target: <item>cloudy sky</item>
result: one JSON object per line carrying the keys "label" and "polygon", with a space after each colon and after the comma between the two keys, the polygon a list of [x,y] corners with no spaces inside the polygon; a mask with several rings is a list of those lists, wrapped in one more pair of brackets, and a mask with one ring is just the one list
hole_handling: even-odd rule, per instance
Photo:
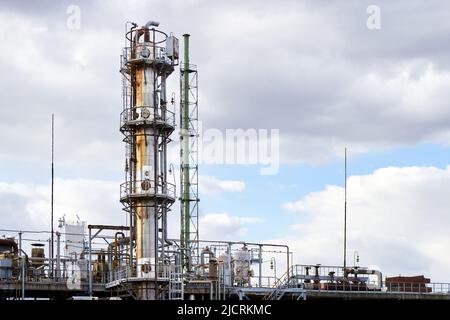
{"label": "cloudy sky", "polygon": [[[90,223],[124,223],[126,218],[119,203],[119,185],[124,175],[124,147],[119,129],[119,116],[121,109],[121,79],[118,71],[125,21],[143,24],[150,19],[161,21],[161,29],[180,37],[184,33],[191,33],[191,61],[198,65],[200,113],[203,129],[279,129],[279,171],[273,175],[260,175],[261,165],[203,164],[200,168],[200,191],[201,237],[287,243],[294,249],[296,263],[342,264],[344,147],[348,147],[348,255],[351,262],[356,250],[363,265],[377,266],[387,275],[428,275],[435,281],[450,281],[450,196],[450,41],[450,4],[446,1],[250,1],[138,1],[0,1],[0,147],[0,228],[48,230],[50,190],[50,117],[55,112],[56,152],[55,208],[57,217],[76,214]],[[373,4],[380,9],[379,28],[369,28],[372,16],[366,9]],[[79,28],[70,28],[71,5],[80,9]],[[170,233],[177,236],[178,213],[175,205]],[[178,75],[177,71],[172,75],[171,90],[178,94]],[[176,164],[178,160],[174,155],[169,161]]]}

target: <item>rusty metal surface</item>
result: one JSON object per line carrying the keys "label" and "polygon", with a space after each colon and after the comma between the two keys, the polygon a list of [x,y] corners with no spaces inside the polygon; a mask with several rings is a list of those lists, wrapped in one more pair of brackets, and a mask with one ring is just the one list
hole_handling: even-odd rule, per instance
{"label": "rusty metal surface", "polygon": [[391,282],[402,283],[430,283],[430,278],[426,278],[422,275],[418,275],[420,276],[404,276],[390,277],[386,277],[385,282],[387,283]]}

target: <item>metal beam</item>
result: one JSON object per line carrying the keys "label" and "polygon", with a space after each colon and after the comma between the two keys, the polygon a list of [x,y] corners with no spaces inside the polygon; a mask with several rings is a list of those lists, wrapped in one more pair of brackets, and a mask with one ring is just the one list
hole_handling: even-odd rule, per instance
{"label": "metal beam", "polygon": [[92,296],[92,265],[91,267],[92,261],[92,248],[91,241],[92,243],[91,233],[91,229],[89,225],[89,253],[88,258],[89,256],[88,263],[88,279],[89,283],[88,290],[89,296]]}
{"label": "metal beam", "polygon": [[112,230],[130,230],[130,227],[126,226],[122,226],[106,225],[88,225],[88,229],[95,229]]}

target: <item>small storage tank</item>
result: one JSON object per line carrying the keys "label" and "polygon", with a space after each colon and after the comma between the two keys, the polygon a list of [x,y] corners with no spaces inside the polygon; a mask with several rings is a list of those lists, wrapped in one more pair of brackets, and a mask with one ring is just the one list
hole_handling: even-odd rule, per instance
{"label": "small storage tank", "polygon": [[44,254],[44,244],[38,243],[34,243],[33,245],[32,243],[31,257],[31,261],[30,265],[32,269],[32,273],[36,279],[36,280],[43,276],[44,276],[45,252]]}
{"label": "small storage tank", "polygon": [[218,278],[218,262],[216,258],[214,257],[213,257],[209,259],[209,266],[208,270],[209,270],[208,278],[211,280],[217,280]]}
{"label": "small storage tank", "polygon": [[2,238],[4,239],[0,239],[0,253],[4,253],[6,252],[13,253],[17,254],[18,248],[14,238]]}
{"label": "small storage tank", "polygon": [[88,277],[87,278],[88,272],[88,260],[83,258],[79,258],[81,259],[77,260],[77,265],[80,271],[80,278],[82,281],[86,281]]}
{"label": "small storage tank", "polygon": [[232,284],[233,275],[232,260],[231,254],[227,251],[226,251],[219,256],[218,261],[218,270],[219,274],[223,279],[224,284],[227,286],[231,286]]}
{"label": "small storage tank", "polygon": [[214,254],[207,245],[201,252],[201,258],[200,256],[201,261],[201,265],[207,267],[205,266],[209,263],[209,259],[214,256]]}
{"label": "small storage tank", "polygon": [[247,247],[244,245],[241,249],[234,254],[234,279],[238,286],[245,286],[250,285],[251,276],[253,275],[250,266],[251,254]]}
{"label": "small storage tank", "polygon": [[106,282],[109,270],[109,266],[106,260],[106,257],[104,253],[100,253],[102,254],[99,254],[97,259],[94,263],[93,268],[93,277],[95,282]]}
{"label": "small storage tank", "polygon": [[38,243],[34,243],[33,245],[32,243],[31,258],[31,266],[35,268],[38,268],[44,265],[45,260],[44,245],[45,244]]}
{"label": "small storage tank", "polygon": [[214,253],[212,252],[208,246],[207,246],[201,251],[200,262],[200,267],[201,275],[207,277],[210,271],[209,269],[210,265],[210,260],[214,257]]}
{"label": "small storage tank", "polygon": [[9,238],[5,239],[0,239],[0,279],[10,279],[13,277],[13,273],[15,265],[14,262],[14,258],[17,257],[17,245],[14,238]]}
{"label": "small storage tank", "polygon": [[0,279],[10,279],[12,278],[13,270],[13,260],[10,254],[0,254]]}

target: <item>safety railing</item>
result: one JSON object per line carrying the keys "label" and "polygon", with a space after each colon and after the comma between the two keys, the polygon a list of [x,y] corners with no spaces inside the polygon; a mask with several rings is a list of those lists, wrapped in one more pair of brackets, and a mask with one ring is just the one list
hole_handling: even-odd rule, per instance
{"label": "safety railing", "polygon": [[414,293],[425,294],[429,293],[438,294],[445,294],[450,295],[450,283],[435,283],[413,282],[386,282],[384,286],[384,291],[388,292],[403,293]]}
{"label": "safety railing", "polygon": [[121,269],[113,273],[113,278],[108,280],[111,282],[124,279],[136,278],[134,279],[154,279],[163,280],[167,281],[171,279],[171,275],[181,273],[181,266],[173,264],[168,265],[143,263],[144,264],[138,264],[135,266],[135,270],[133,270],[128,266]]}
{"label": "safety railing", "polygon": [[354,292],[367,291],[374,291],[387,293],[424,294],[439,294],[450,295],[450,283],[424,283],[416,282],[412,283],[398,282],[393,282],[385,284],[380,290],[376,288],[376,281],[366,281],[368,282],[354,283],[350,282],[346,283],[339,282],[303,283],[303,287],[307,290],[324,291],[350,291]]}
{"label": "safety railing", "polygon": [[272,288],[279,278],[274,276],[262,276],[261,279],[261,286],[259,283],[259,278],[258,276],[256,277],[252,277],[252,285],[255,287],[268,288]]}
{"label": "safety railing", "polygon": [[[450,283],[442,283],[438,282],[432,283],[418,282],[405,282],[383,281],[381,288],[376,281],[372,281],[369,274],[357,274],[356,278],[353,274],[349,275],[344,280],[343,268],[338,266],[304,265],[293,265],[292,270],[291,277],[289,281],[288,287],[301,287],[306,290],[325,291],[374,291],[390,293],[432,294],[441,294],[450,295]],[[361,270],[366,270],[366,268],[358,268]]]}
{"label": "safety railing", "polygon": [[154,182],[154,180],[146,179],[144,180],[128,181],[120,185],[120,195],[121,199],[125,199],[131,197],[154,196],[175,198],[176,188],[174,184],[167,182],[163,184]]}
{"label": "safety railing", "polygon": [[131,269],[127,266],[127,267],[121,269],[117,271],[113,272],[113,276],[111,280],[110,278],[110,281],[119,280],[131,277],[132,275]]}
{"label": "safety railing", "polygon": [[159,63],[163,63],[169,65],[174,65],[175,63],[167,54],[166,48],[161,46],[155,45],[150,43],[148,44],[140,44],[135,47],[134,50],[130,47],[124,47],[122,51],[121,67],[124,68],[128,67],[129,63],[138,62],[146,62],[150,63],[154,62]]}
{"label": "safety railing", "polygon": [[300,283],[296,286],[300,286],[306,290],[323,291],[350,291],[354,292],[371,291],[379,291],[381,290],[376,290],[377,286],[377,282],[373,281],[355,282],[350,281],[348,282],[319,282],[321,283],[307,282]]}
{"label": "safety railing", "polygon": [[330,276],[330,273],[333,277],[338,278],[343,276],[343,268],[338,266],[333,266],[311,265],[294,265],[292,269],[293,271],[293,275],[299,278],[304,279],[308,278],[311,279],[318,276],[319,277],[326,278]]}
{"label": "safety railing", "polygon": [[289,284],[290,280],[289,276],[292,272],[293,267],[290,267],[288,271],[285,273],[279,278],[277,280],[273,285],[271,288],[272,289],[267,295],[263,297],[263,300],[271,300],[277,297],[277,294],[283,289],[289,287]]}
{"label": "safety railing", "polygon": [[127,108],[123,110],[120,116],[121,126],[127,126],[135,124],[148,123],[162,124],[169,125],[175,128],[175,112],[166,108],[145,106],[138,106],[140,107]]}

